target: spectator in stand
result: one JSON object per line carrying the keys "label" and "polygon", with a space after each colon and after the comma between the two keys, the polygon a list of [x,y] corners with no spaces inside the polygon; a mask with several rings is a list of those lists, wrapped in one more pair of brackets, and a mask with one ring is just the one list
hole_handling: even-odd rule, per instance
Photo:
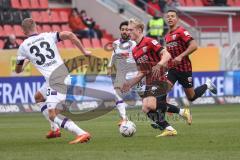
{"label": "spectator in stand", "polygon": [[73,9],[70,15],[69,16],[69,25],[73,32],[78,35],[79,38],[88,38],[90,37],[89,33],[89,29],[88,28],[83,22],[81,18],[78,13],[77,9]]}
{"label": "spectator in stand", "polygon": [[144,10],[146,10],[146,8],[145,4],[147,4],[148,0],[136,0],[135,3],[138,7]]}
{"label": "spectator in stand", "polygon": [[155,11],[160,11],[161,13],[161,10],[159,4],[159,0],[151,0],[148,2],[148,6],[149,6],[147,10],[147,14],[148,13],[153,16],[155,15]]}
{"label": "spectator in stand", "polygon": [[3,49],[16,49],[20,46],[19,45],[16,41],[16,36],[12,34],[10,35],[9,36],[6,40],[4,44]]}
{"label": "spectator in stand", "polygon": [[167,28],[168,28],[165,22],[163,16],[162,18],[161,13],[156,11],[154,17],[148,22],[147,29],[147,36],[148,36],[157,40],[162,46],[164,43],[164,37],[168,30]]}
{"label": "spectator in stand", "polygon": [[102,37],[102,32],[98,29],[97,29],[95,25],[96,23],[93,19],[93,18],[88,16],[85,10],[81,10],[80,13],[80,15],[84,24],[88,27],[89,34],[91,38],[97,37],[97,38],[101,39]]}
{"label": "spectator in stand", "polygon": [[162,12],[165,13],[165,11],[168,9],[166,9],[168,2],[168,0],[159,0],[159,6]]}

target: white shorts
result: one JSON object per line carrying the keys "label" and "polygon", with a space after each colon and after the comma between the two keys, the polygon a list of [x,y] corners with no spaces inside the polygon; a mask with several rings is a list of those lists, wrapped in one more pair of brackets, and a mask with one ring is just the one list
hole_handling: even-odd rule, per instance
{"label": "white shorts", "polygon": [[47,97],[46,101],[48,109],[55,109],[57,107],[61,107],[58,109],[62,109],[62,105],[65,104],[66,96],[66,94],[62,94],[62,93],[56,91],[49,87],[47,87],[47,91],[46,93]]}
{"label": "white shorts", "polygon": [[136,76],[138,71],[133,72],[129,72],[125,73],[126,72],[120,72],[118,71],[116,75],[116,77],[114,83],[114,87],[117,88],[121,88],[126,81],[127,80],[129,80],[135,77]]}

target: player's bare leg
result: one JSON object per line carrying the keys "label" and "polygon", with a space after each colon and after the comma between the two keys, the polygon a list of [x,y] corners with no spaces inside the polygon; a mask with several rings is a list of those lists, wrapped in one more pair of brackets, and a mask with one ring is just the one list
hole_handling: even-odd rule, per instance
{"label": "player's bare leg", "polygon": [[35,97],[34,95],[35,101],[41,109],[41,111],[43,115],[46,119],[47,120],[48,120],[50,124],[50,128],[51,127],[49,132],[47,133],[46,138],[56,138],[61,137],[61,134],[60,129],[57,124],[50,120],[49,118],[47,106],[45,102],[45,99],[41,92],[37,91],[39,92],[36,92]]}

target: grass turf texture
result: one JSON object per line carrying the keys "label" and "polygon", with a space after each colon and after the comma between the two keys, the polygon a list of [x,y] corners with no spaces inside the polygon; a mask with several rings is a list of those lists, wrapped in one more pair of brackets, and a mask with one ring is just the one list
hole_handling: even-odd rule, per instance
{"label": "grass turf texture", "polygon": [[75,137],[67,132],[62,130],[62,138],[48,140],[44,137],[49,128],[48,123],[41,114],[7,115],[0,115],[0,160],[72,160],[79,159],[86,160],[90,159],[97,160],[116,160],[120,159],[141,160],[147,159],[148,160],[164,159],[171,160],[233,160],[239,160],[240,154],[240,106],[224,105],[226,106],[214,106],[192,107],[193,118],[193,122],[192,126],[188,126],[181,120],[173,120],[170,116],[170,121],[179,133],[176,137],[168,137],[154,138],[160,132],[151,128],[148,121],[146,121],[145,117],[141,112],[139,120],[137,116],[140,110],[128,110],[128,112],[137,126],[137,132],[133,137],[125,138],[120,135],[117,127],[118,117],[116,111],[114,111],[97,119],[84,122],[77,122],[82,128],[87,130],[92,134],[93,138],[89,143],[85,144],[70,145],[67,143]]}

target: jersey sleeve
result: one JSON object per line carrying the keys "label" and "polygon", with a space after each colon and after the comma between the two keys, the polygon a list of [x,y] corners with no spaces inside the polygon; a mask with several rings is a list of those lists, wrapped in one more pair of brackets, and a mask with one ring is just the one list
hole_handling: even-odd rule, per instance
{"label": "jersey sleeve", "polygon": [[191,41],[192,39],[193,41],[193,38],[188,31],[183,28],[182,29],[180,33],[181,37],[181,38],[183,41],[187,43]]}
{"label": "jersey sleeve", "polygon": [[59,32],[52,32],[48,33],[48,36],[52,39],[54,39],[52,40],[56,43],[61,41],[59,34]]}
{"label": "jersey sleeve", "polygon": [[152,39],[148,44],[149,47],[147,48],[149,49],[155,52],[155,53],[159,53],[164,49],[158,41],[154,39]]}
{"label": "jersey sleeve", "polygon": [[115,62],[116,58],[116,54],[115,49],[116,49],[116,45],[114,42],[112,45],[113,49],[112,54],[110,60],[108,64],[108,67],[112,67]]}
{"label": "jersey sleeve", "polygon": [[113,50],[112,53],[110,60],[108,64],[108,67],[112,67],[115,62],[115,56],[116,58],[115,54],[115,50]]}
{"label": "jersey sleeve", "polygon": [[131,44],[130,50],[131,54],[136,45],[136,42],[132,41],[130,41],[131,43]]}
{"label": "jersey sleeve", "polygon": [[22,45],[20,45],[20,46],[17,53],[16,64],[18,65],[22,65],[25,59],[27,59],[26,54],[25,56],[25,51]]}

